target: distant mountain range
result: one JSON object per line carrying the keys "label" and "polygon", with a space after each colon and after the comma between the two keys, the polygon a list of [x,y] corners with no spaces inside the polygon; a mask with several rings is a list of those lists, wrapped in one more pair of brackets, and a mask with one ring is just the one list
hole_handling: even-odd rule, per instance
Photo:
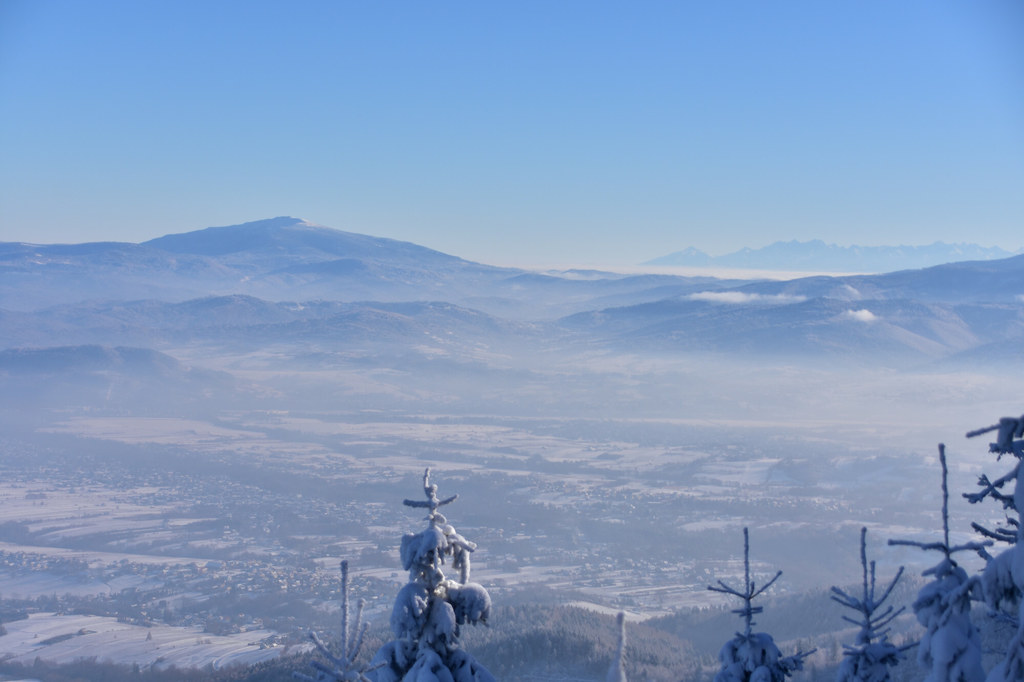
{"label": "distant mountain range", "polygon": [[[996,359],[998,347],[1024,348],[1024,255],[988,260],[966,246],[955,247],[975,260],[881,274],[807,277],[783,281],[580,272],[536,273],[475,263],[409,243],[340,231],[292,218],[273,219],[167,236],[140,244],[114,243],[55,245],[0,243],[0,349],[61,347],[74,364],[84,364],[91,355],[66,348],[133,346],[177,353],[187,348],[201,358],[211,349],[253,354],[270,348],[289,357],[351,352],[363,357],[386,352],[412,365],[438,357],[477,362],[520,357],[527,366],[543,353],[623,352],[702,352],[854,359],[895,364],[963,357]],[[780,245],[775,252],[840,249],[813,243]],[[10,355],[10,363],[52,361],[49,356]],[[125,357],[124,351],[105,351],[97,357]],[[788,261],[787,268],[811,268],[810,264]],[[11,363],[0,365],[0,375],[14,371]]]}
{"label": "distant mountain range", "polygon": [[39,245],[19,243],[0,243],[0,307],[19,309],[91,299],[156,298],[164,300],[180,300],[211,295],[242,293],[272,300],[308,300],[318,298],[401,300],[432,298],[432,290],[443,291],[447,282],[472,291],[479,281],[513,273],[504,269],[476,264],[413,244],[330,229],[295,218],[282,217],[226,227],[214,227],[189,233],[170,235],[139,244],[108,242],[67,245]]}
{"label": "distant mountain range", "polygon": [[179,302],[189,299],[240,294],[270,301],[447,301],[513,317],[558,316],[600,305],[629,304],[676,294],[728,285],[727,281],[706,277],[688,278],[663,275],[622,276],[611,273],[566,273],[556,277],[471,262],[411,243],[336,230],[291,217],[280,217],[232,226],[215,227],[157,238],[143,243],[102,242],[67,245],[46,245],[0,242],[0,310],[25,311],[56,305],[95,301],[154,299]]}
{"label": "distant mountain range", "polygon": [[942,242],[919,246],[841,246],[817,240],[802,242],[794,240],[786,242],[780,241],[758,249],[746,248],[721,256],[712,256],[692,247],[648,261],[644,265],[730,268],[764,270],[810,271],[848,273],[872,273],[924,268],[953,262],[1001,259],[1016,255],[997,247],[984,247],[974,244],[946,244]]}
{"label": "distant mountain range", "polygon": [[[653,302],[576,314],[563,320],[565,326],[597,336],[614,347],[728,352],[813,357],[869,357],[876,361],[891,362],[903,358],[940,358],[969,353],[987,344],[991,361],[1020,354],[1013,349],[1024,346],[1024,255],[999,260],[962,262],[885,274],[835,277],[819,276],[783,281],[750,282],[721,291],[684,295]],[[1005,345],[1006,352],[997,352],[995,343]]]}

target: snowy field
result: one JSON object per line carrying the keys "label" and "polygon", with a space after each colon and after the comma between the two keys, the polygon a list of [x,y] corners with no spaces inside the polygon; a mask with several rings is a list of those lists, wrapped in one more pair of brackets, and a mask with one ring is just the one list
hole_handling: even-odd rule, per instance
{"label": "snowy field", "polygon": [[252,664],[282,655],[284,648],[260,643],[273,633],[254,631],[228,636],[213,636],[197,628],[180,628],[163,626],[143,627],[121,623],[112,618],[35,613],[25,619],[4,624],[8,632],[2,643],[4,657],[14,661],[29,664],[37,657],[62,664],[92,658],[105,662],[137,664],[141,667],[203,667],[209,665],[220,668],[236,664]]}

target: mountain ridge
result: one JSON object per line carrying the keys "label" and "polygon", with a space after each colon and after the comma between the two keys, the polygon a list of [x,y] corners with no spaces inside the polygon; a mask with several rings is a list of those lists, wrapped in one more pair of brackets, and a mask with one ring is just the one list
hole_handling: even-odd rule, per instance
{"label": "mountain ridge", "polygon": [[628,275],[594,272],[540,273],[478,264],[412,244],[335,230],[294,218],[278,218],[167,236],[141,244],[99,243],[50,247],[0,243],[0,346],[44,346],[92,343],[162,348],[223,346],[252,351],[279,343],[282,347],[372,352],[374,348],[405,349],[415,356],[481,358],[558,348],[567,352],[644,349],[658,353],[715,352],[803,357],[868,358],[893,363],[935,360],[1024,335],[1024,254],[997,260],[967,261],[875,275],[817,276],[786,280],[738,280],[658,274]]}
{"label": "mountain ridge", "polygon": [[0,242],[0,310],[31,311],[59,305],[130,298],[179,302],[209,296],[247,295],[270,301],[305,301],[316,300],[379,301],[442,300],[522,319],[548,307],[550,319],[584,308],[590,299],[605,297],[624,303],[655,299],[662,295],[661,287],[673,287],[676,293],[719,286],[707,278],[690,278],[673,275],[621,275],[610,273],[568,273],[564,276],[543,276],[525,270],[480,264],[412,243],[333,229],[297,218],[282,216],[265,220],[167,235],[138,244],[125,242],[91,242],[75,245],[42,245]]}
{"label": "mountain ridge", "polygon": [[345,231],[317,224],[298,218],[280,216],[274,218],[248,222],[235,225],[210,227],[193,231],[165,235],[139,244],[173,253],[207,256],[222,256],[243,252],[249,253],[267,251],[276,256],[287,253],[297,260],[331,260],[339,258],[378,258],[382,253],[411,255],[421,259],[466,263],[470,261],[409,242]]}

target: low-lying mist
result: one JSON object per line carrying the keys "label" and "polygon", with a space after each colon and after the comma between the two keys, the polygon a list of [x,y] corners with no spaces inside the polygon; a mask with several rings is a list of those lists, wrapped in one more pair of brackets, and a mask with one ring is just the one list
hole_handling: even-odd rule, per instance
{"label": "low-lying mist", "polygon": [[[246,352],[206,345],[146,353],[124,349],[59,349],[7,358],[4,405],[13,451],[49,447],[59,433],[60,462],[73,467],[77,451],[103,460],[103,442],[142,452],[158,448],[169,455],[151,461],[152,476],[177,463],[181,475],[216,475],[275,494],[302,495],[300,505],[351,499],[378,508],[395,532],[414,521],[397,504],[427,465],[463,496],[457,511],[460,520],[484,533],[477,569],[485,577],[492,562],[503,584],[547,583],[602,603],[646,610],[673,607],[661,589],[654,603],[640,595],[621,601],[654,575],[648,562],[690,569],[672,580],[701,601],[701,560],[735,558],[737,530],[749,525],[766,559],[787,571],[787,589],[801,590],[856,576],[856,532],[865,524],[883,536],[928,533],[939,510],[936,443],[949,443],[953,490],[968,490],[990,459],[982,443],[964,440],[966,430],[987,425],[1015,407],[1002,391],[1003,378],[975,369],[900,370],[706,354],[681,356],[624,354],[595,349],[505,343],[501,353],[481,349],[471,357],[428,347],[366,346],[344,350],[281,346]],[[385,549],[399,537],[340,519],[344,535]],[[610,558],[626,562],[613,585],[573,572]],[[290,526],[285,535],[239,541],[285,543],[302,528]],[[526,541],[551,550],[524,557],[518,546]],[[965,532],[979,510],[965,509],[960,531]],[[269,497],[265,514],[282,514]],[[822,541],[832,548],[831,559],[821,558]],[[175,552],[192,551],[186,541]],[[115,549],[99,540],[96,549]]]}

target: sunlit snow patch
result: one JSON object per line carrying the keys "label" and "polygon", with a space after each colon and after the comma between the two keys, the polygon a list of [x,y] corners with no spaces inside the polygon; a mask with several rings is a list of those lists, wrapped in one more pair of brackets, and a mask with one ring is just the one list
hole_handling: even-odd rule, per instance
{"label": "sunlit snow patch", "polygon": [[716,303],[739,304],[759,303],[768,304],[786,304],[804,302],[807,297],[781,294],[771,295],[730,291],[708,291],[695,293],[688,296],[688,300],[698,300]]}
{"label": "sunlit snow patch", "polygon": [[854,300],[859,300],[862,296],[859,290],[848,284],[843,284],[839,289],[834,292],[834,297],[853,301]]}

